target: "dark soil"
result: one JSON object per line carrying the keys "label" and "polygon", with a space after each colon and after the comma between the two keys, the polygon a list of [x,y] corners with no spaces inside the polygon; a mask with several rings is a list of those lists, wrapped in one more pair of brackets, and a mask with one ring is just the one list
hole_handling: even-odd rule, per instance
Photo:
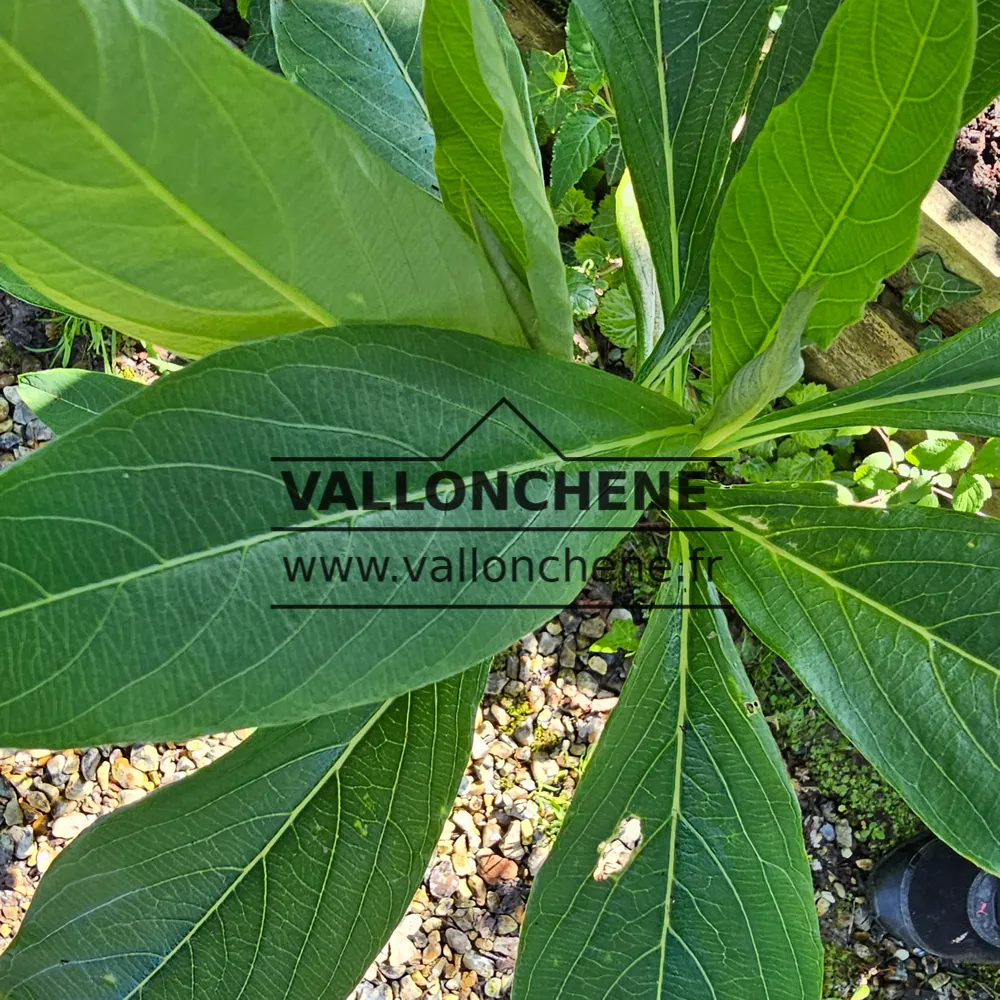
{"label": "dark soil", "polygon": [[969,124],[962,128],[952,154],[941,177],[941,183],[947,188],[971,211],[1000,235],[1000,98]]}

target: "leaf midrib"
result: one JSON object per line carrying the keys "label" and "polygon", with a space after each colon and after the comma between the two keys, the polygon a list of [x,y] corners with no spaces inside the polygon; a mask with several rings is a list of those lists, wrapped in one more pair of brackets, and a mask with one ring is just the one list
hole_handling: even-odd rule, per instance
{"label": "leaf midrib", "polygon": [[[119,587],[149,576],[238,551],[246,551],[260,544],[290,536],[293,532],[268,532],[183,555],[96,582],[69,589],[9,608],[0,609],[0,620],[65,600],[113,587]],[[611,449],[625,448],[680,435],[692,429],[692,425],[681,425],[623,439],[607,440],[592,444],[581,450],[579,457],[585,457]],[[489,476],[501,471],[514,474],[550,466],[573,464],[553,454],[543,457],[484,471]],[[367,511],[345,510],[326,516],[315,516],[295,527],[316,527],[335,524],[347,520],[357,520],[370,514],[386,513],[383,511]],[[405,497],[408,502],[424,499],[426,490],[410,490]],[[473,479],[470,475],[462,478],[467,487],[471,487]],[[393,503],[398,498],[393,494],[380,498]],[[18,520],[13,518],[0,515],[0,520]],[[275,483],[283,488],[282,481],[275,479]],[[77,474],[80,470],[72,470],[69,475]]]}
{"label": "leaf midrib", "polygon": [[290,813],[282,825],[233,881],[206,910],[202,917],[183,935],[171,951],[162,957],[154,968],[121,999],[130,1000],[134,997],[140,997],[144,988],[197,933],[200,929],[219,909],[257,865],[262,862],[291,827],[305,809],[324,788],[329,781],[351,757],[357,747],[395,700],[389,699],[382,703],[365,724],[361,727],[326,771]]}
{"label": "leaf midrib", "polygon": [[932,648],[936,645],[944,647],[970,663],[999,676],[1000,668],[953,643],[862,592],[842,582],[814,564],[795,555],[742,525],[713,508],[707,508],[699,513],[719,523],[731,527],[733,531],[749,539],[767,550],[772,554],[813,575],[833,590],[849,595],[884,616],[891,619],[919,636]]}
{"label": "leaf midrib", "polygon": [[302,292],[275,275],[225,236],[192,208],[173,194],[93,120],[67,98],[38,70],[34,67],[6,37],[0,35],[0,46],[41,93],[45,95],[71,119],[81,126],[107,153],[137,179],[148,192],[177,214],[181,219],[255,278],[275,291],[303,313],[323,326],[336,326],[337,319]]}
{"label": "leaf midrib", "polygon": [[766,432],[730,440],[725,446],[732,448],[741,448],[792,432],[783,428],[793,428],[817,418],[824,419],[827,414],[841,416],[869,409],[902,405],[921,400],[971,393],[984,389],[1000,388],[1000,377],[977,382],[958,384],[933,390],[918,391],[892,396],[850,402],[840,406],[821,406],[809,412],[794,415],[795,408],[788,412],[792,415],[776,420],[765,419],[749,426],[745,429]]}

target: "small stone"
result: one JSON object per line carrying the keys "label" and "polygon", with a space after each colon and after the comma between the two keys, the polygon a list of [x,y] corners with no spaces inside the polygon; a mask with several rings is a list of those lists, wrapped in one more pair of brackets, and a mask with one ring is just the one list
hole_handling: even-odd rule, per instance
{"label": "small stone", "polygon": [[494,820],[490,820],[483,829],[482,836],[482,845],[487,848],[491,848],[501,841],[504,833],[498,823]]}
{"label": "small stone", "polygon": [[138,770],[148,773],[159,770],[160,762],[160,754],[157,748],[151,744],[145,744],[136,748],[131,751],[129,760],[131,765]]}
{"label": "small stone", "polygon": [[23,813],[16,798],[11,798],[7,803],[3,813],[3,819],[6,824],[11,827],[16,827],[23,823]]}
{"label": "small stone", "polygon": [[81,757],[80,772],[85,780],[92,781],[96,779],[98,767],[101,761],[100,751],[96,748],[88,748]]}
{"label": "small stone", "polygon": [[75,812],[60,817],[53,822],[50,829],[52,836],[57,839],[66,840],[72,840],[90,824],[90,818],[81,812]]}
{"label": "small stone", "polygon": [[590,673],[585,671],[580,671],[577,675],[577,687],[580,693],[589,698],[594,698],[597,694],[599,690],[599,684],[595,677]]}
{"label": "small stone", "polygon": [[44,874],[48,869],[55,858],[55,852],[46,847],[39,848],[36,858],[35,867],[40,874]]}
{"label": "small stone", "polygon": [[584,637],[593,640],[603,637],[605,633],[606,629],[604,621],[599,617],[592,617],[584,620],[579,627],[579,634]]}
{"label": "small stone", "polygon": [[428,889],[431,895],[439,899],[451,898],[458,890],[459,881],[450,862],[446,860],[434,866],[431,871],[428,880]]}
{"label": "small stone", "polygon": [[588,669],[602,676],[606,675],[608,668],[607,662],[601,655],[592,655],[587,661]]}
{"label": "small stone", "polygon": [[540,845],[532,850],[525,863],[526,868],[533,877],[537,875],[542,866],[549,856],[551,848],[548,846]]}
{"label": "small stone", "polygon": [[445,930],[445,938],[447,943],[454,953],[459,955],[463,955],[472,949],[472,944],[467,934],[456,928],[450,927]]}
{"label": "small stone", "polygon": [[538,650],[539,654],[543,656],[548,656],[553,654],[560,646],[560,639],[555,635],[547,631],[540,636]]}
{"label": "small stone", "polygon": [[487,980],[493,977],[495,973],[495,965],[489,958],[476,952],[469,952],[463,955],[462,962],[463,966],[469,970],[476,973],[480,977]]}
{"label": "small stone", "polygon": [[8,832],[13,844],[13,849],[14,857],[20,860],[26,859],[34,844],[34,833],[31,827],[25,826],[12,826]]}
{"label": "small stone", "polygon": [[145,789],[137,788],[124,789],[119,792],[119,801],[122,806],[131,805],[145,797],[147,793]]}
{"label": "small stone", "polygon": [[39,813],[45,814],[50,812],[51,806],[51,801],[48,795],[42,790],[34,789],[27,792],[24,797],[25,804]]}
{"label": "small stone", "polygon": [[125,758],[121,757],[112,762],[111,769],[112,779],[122,788],[144,788],[146,778],[144,773],[130,764]]}
{"label": "small stone", "polygon": [[869,858],[861,858],[856,861],[856,866],[863,871],[871,871],[873,867],[873,861]]}
{"label": "small stone", "polygon": [[496,704],[491,707],[491,713],[498,726],[502,729],[507,727],[510,723],[510,715],[500,705]]}
{"label": "small stone", "polygon": [[835,838],[839,847],[850,850],[853,846],[853,835],[852,828],[846,819],[838,819],[835,824]]}
{"label": "small stone", "polygon": [[60,788],[64,786],[68,780],[68,776],[65,769],[67,761],[66,757],[62,754],[53,754],[45,764],[46,772],[52,784]]}
{"label": "small stone", "polygon": [[392,995],[389,988],[386,984],[364,982],[360,984],[355,995],[355,1000],[392,1000]]}
{"label": "small stone", "polygon": [[7,432],[0,435],[0,451],[13,451],[21,446],[22,441],[21,436],[13,432]]}
{"label": "small stone", "polygon": [[534,735],[534,718],[530,716],[519,723],[512,733],[513,740],[520,746],[530,746],[533,741]]}
{"label": "small stone", "polygon": [[506,913],[497,917],[497,933],[504,936],[508,936],[517,933],[519,925],[515,919]]}
{"label": "small stone", "polygon": [[484,989],[485,997],[495,998],[500,996],[503,988],[503,983],[501,979],[497,977],[493,977],[486,982]]}
{"label": "small stone", "polygon": [[833,825],[829,823],[825,823],[820,829],[820,834],[824,840],[831,843],[835,841],[836,837],[836,831]]}
{"label": "small stone", "polygon": [[96,775],[99,787],[105,792],[108,791],[110,783],[110,774],[111,766],[110,762],[105,760],[98,766]]}
{"label": "small stone", "polygon": [[910,957],[910,953],[905,949],[899,949],[894,953],[894,957],[899,961],[906,962]]}
{"label": "small stone", "polygon": [[477,733],[473,737],[471,758],[476,761],[480,761],[487,757],[489,753],[489,747],[485,740]]}
{"label": "small stone", "polygon": [[941,990],[951,981],[951,977],[947,973],[940,972],[928,980],[928,986],[935,990]]}
{"label": "small stone", "polygon": [[818,917],[823,917],[828,913],[832,905],[832,903],[823,896],[816,901],[816,910]]}
{"label": "small stone", "polygon": [[83,779],[78,775],[71,780],[67,786],[64,794],[66,799],[72,801],[82,801],[90,796],[95,786],[93,782],[88,780]]}
{"label": "small stone", "polygon": [[425,995],[422,989],[416,983],[412,977],[408,975],[403,977],[399,984],[399,1000],[421,1000]]}
{"label": "small stone", "polygon": [[509,881],[516,878],[518,869],[516,862],[492,853],[479,858],[479,872],[488,885],[495,885],[504,881]]}

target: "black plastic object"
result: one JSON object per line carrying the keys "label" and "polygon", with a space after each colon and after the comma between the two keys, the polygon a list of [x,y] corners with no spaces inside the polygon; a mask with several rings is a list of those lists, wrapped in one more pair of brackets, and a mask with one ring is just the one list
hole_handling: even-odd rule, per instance
{"label": "black plastic object", "polygon": [[869,887],[875,917],[885,930],[911,950],[918,949],[954,961],[1000,966],[1000,879],[982,871],[936,838],[926,836],[897,847],[873,870]]}

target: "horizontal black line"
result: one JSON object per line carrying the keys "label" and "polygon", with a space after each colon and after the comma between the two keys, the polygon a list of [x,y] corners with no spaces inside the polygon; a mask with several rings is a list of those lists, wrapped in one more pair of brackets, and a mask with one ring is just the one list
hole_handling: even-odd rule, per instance
{"label": "horizontal black line", "polygon": [[493,533],[512,532],[535,533],[627,533],[631,531],[647,531],[668,533],[672,531],[714,533],[735,531],[733,527],[717,526],[700,527],[684,526],[673,527],[666,525],[636,525],[630,528],[571,526],[538,526],[534,527],[512,526],[449,526],[445,527],[399,526],[300,526],[277,526],[269,529],[273,532],[304,533],[413,533],[430,532],[453,533]]}
{"label": "horizontal black line", "polygon": [[[412,463],[441,462],[447,460],[447,456],[408,456],[386,457],[344,456],[271,456],[270,461],[276,463],[368,463],[372,464],[389,463],[395,464]],[[559,454],[559,460],[568,463],[602,462],[607,463],[647,463],[654,462],[687,463],[692,461],[721,462],[733,461],[733,456],[700,456],[696,459],[689,456],[665,456],[631,457],[609,456],[583,457],[566,456]]]}
{"label": "horizontal black line", "polygon": [[[578,605],[568,604],[416,604],[396,605],[374,604],[271,604],[271,610],[483,610],[550,610],[561,611]],[[729,605],[721,604],[651,604],[633,603],[628,606],[651,610],[675,610],[679,609],[692,610],[728,610]],[[580,606],[584,609],[602,610],[622,607],[622,604],[598,603],[587,602]]]}

